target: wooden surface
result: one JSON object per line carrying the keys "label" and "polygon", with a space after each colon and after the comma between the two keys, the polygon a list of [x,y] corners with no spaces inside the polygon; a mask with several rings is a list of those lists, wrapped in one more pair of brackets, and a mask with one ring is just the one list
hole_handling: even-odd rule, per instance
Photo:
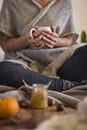
{"label": "wooden surface", "polygon": [[0,130],[14,130],[29,129],[33,129],[43,121],[50,118],[52,116],[56,114],[59,115],[61,115],[73,112],[74,110],[70,108],[66,108],[66,106],[63,111],[57,111],[57,106],[55,105],[56,106],[51,106],[46,109],[34,109],[28,108],[30,107],[24,108],[20,107],[20,109],[16,116],[9,119],[0,119]]}

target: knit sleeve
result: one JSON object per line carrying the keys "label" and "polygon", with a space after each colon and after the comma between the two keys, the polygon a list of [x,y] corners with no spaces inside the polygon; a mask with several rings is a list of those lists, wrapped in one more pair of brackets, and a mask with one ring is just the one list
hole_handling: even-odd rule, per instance
{"label": "knit sleeve", "polygon": [[9,0],[4,0],[3,3],[0,15],[0,39],[1,37],[1,33],[5,33],[7,35],[11,37],[15,37],[16,35],[16,28],[14,23],[13,18],[14,17],[11,9],[11,1]]}
{"label": "knit sleeve", "polygon": [[[66,12],[64,17],[66,17],[65,20],[62,20],[62,24],[61,31],[59,32],[63,32],[59,35],[62,37],[70,35],[72,35],[73,40],[72,38],[73,42],[74,43],[75,43],[78,37],[78,33],[77,33],[75,25],[73,19],[73,13],[72,4],[70,0],[68,0],[66,1],[66,5],[65,12]],[[63,16],[62,15],[62,17],[63,17]]]}

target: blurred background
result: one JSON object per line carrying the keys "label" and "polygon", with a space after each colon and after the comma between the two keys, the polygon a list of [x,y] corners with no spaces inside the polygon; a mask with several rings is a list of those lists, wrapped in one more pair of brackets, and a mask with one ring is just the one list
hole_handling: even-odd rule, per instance
{"label": "blurred background", "polygon": [[78,42],[81,42],[81,35],[82,31],[85,31],[86,33],[86,38],[87,36],[87,12],[86,14],[87,10],[87,0],[70,0],[72,1],[73,11],[73,15],[74,21],[77,31],[79,34]]}

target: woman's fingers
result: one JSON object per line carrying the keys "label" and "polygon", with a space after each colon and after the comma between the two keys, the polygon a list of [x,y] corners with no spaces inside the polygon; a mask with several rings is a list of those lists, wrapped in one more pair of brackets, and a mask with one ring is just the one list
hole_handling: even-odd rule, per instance
{"label": "woman's fingers", "polygon": [[29,39],[29,46],[34,49],[40,49],[44,47],[45,45],[43,39],[42,41],[43,35],[41,35],[35,39]]}
{"label": "woman's fingers", "polygon": [[53,24],[51,27],[52,32],[56,32],[56,28]]}
{"label": "woman's fingers", "polygon": [[52,33],[52,35],[51,35],[47,33],[43,32],[42,34],[44,35],[43,39],[47,44],[48,42],[47,46],[49,44],[50,45],[54,47],[55,47],[57,42],[58,36],[56,33]]}
{"label": "woman's fingers", "polygon": [[51,28],[52,32],[45,30],[46,31],[39,30],[34,32],[33,35],[33,39],[29,39],[29,43],[30,47],[36,49],[40,49],[46,47],[51,48],[55,47],[57,42],[58,36],[57,32],[56,34],[56,29],[53,25]]}
{"label": "woman's fingers", "polygon": [[44,45],[45,43],[46,48],[51,48],[51,49],[55,46],[48,44],[50,43],[45,42]]}

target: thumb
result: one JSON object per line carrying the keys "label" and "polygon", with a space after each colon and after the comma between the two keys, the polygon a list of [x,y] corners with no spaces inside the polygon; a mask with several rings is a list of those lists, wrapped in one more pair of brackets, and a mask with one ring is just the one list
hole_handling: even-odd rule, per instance
{"label": "thumb", "polygon": [[52,32],[56,32],[56,28],[53,24],[51,27]]}

